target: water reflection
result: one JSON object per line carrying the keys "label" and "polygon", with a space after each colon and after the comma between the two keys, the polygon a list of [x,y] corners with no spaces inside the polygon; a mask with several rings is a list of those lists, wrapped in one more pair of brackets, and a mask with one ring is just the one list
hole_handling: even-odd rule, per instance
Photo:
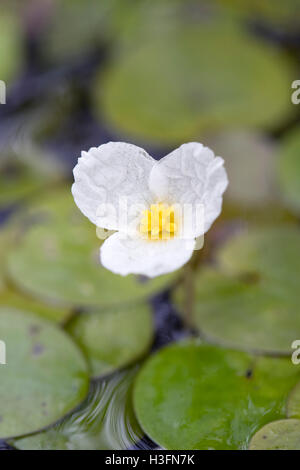
{"label": "water reflection", "polygon": [[135,367],[119,372],[101,380],[96,381],[91,384],[90,392],[88,397],[79,409],[64,419],[49,430],[26,438],[16,439],[12,444],[19,449],[45,450],[49,449],[64,450],[111,450],[134,449],[145,449],[154,448],[155,444],[145,437],[134,415],[132,404],[132,389],[133,381],[139,367]]}

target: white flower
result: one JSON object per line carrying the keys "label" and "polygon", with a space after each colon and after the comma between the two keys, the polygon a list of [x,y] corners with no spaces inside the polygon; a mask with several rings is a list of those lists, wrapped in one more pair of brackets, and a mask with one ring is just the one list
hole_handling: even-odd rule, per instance
{"label": "white flower", "polygon": [[[190,143],[184,144],[158,162],[148,155],[143,149],[131,144],[116,142],[111,142],[83,153],[74,169],[74,182],[72,189],[75,202],[81,211],[98,227],[116,231],[105,240],[100,251],[102,265],[113,272],[123,275],[131,273],[153,277],[176,270],[185,264],[190,258],[195,247],[195,239],[206,232],[221,212],[222,196],[227,186],[228,181],[222,158],[218,157],[208,148],[199,143]],[[197,216],[199,207],[203,209],[202,217]]]}

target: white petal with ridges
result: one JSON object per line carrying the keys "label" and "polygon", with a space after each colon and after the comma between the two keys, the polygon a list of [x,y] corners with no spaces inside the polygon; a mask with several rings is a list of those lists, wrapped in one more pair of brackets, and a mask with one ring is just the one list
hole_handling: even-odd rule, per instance
{"label": "white petal with ridges", "polygon": [[97,148],[92,148],[87,152],[83,152],[73,172],[75,181],[72,187],[72,192],[75,201],[80,210],[96,225],[111,230],[127,230],[140,215],[142,209],[152,203],[152,197],[148,185],[150,172],[156,162],[144,150],[134,145],[120,142],[110,142]]}
{"label": "white petal with ridges", "polygon": [[[152,169],[149,179],[149,187],[158,200],[162,200],[171,204],[188,205],[192,206],[192,215],[189,221],[189,229],[195,237],[201,235],[207,231],[215,220],[220,215],[222,204],[222,196],[228,184],[227,174],[223,165],[224,161],[219,157],[215,157],[213,151],[199,143],[192,143],[184,144],[159,161]],[[197,209],[201,215],[201,206],[203,209],[203,214],[204,220],[196,215]]]}
{"label": "white petal with ridges", "polygon": [[190,240],[178,239],[150,241],[140,237],[132,238],[120,233],[115,233],[104,242],[101,248],[101,262],[104,267],[117,274],[126,275],[131,273],[153,277],[171,272],[176,270],[183,266],[191,257],[195,246],[195,240]]}

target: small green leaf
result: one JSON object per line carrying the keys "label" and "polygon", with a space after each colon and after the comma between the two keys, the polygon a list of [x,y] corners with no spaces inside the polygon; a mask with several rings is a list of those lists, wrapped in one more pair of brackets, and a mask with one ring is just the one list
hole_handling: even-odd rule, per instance
{"label": "small green leaf", "polygon": [[300,371],[287,359],[256,357],[240,352],[223,349],[193,341],[169,346],[161,350],[146,362],[138,375],[134,391],[134,405],[138,420],[146,433],[161,446],[167,449],[247,449],[249,439],[257,429],[269,422],[284,417],[285,400],[290,389],[299,381]]}
{"label": "small green leaf", "polygon": [[0,330],[1,340],[6,344],[6,365],[0,365],[1,398],[0,409],[0,437],[5,438],[32,433],[52,424],[72,410],[85,398],[88,390],[88,379],[86,363],[80,352],[66,334],[50,323],[24,311],[2,307],[0,311]]}
{"label": "small green leaf", "polygon": [[136,444],[142,437],[143,433],[138,424],[132,409],[131,397],[132,381],[136,373],[136,367],[98,382],[92,382],[89,396],[77,411],[49,430],[29,437],[19,439],[10,443],[17,448],[23,450],[124,450]]}
{"label": "small green leaf", "polygon": [[144,304],[138,304],[126,309],[119,307],[106,312],[95,312],[87,314],[83,314],[74,319],[68,327],[69,332],[81,347],[85,354],[91,367],[93,377],[109,373],[134,361],[141,357],[149,348],[153,339],[153,325],[151,313],[149,307]]}
{"label": "small green leaf", "polygon": [[249,450],[300,450],[300,420],[294,419],[287,419],[285,420],[280,420],[272,422],[266,425],[255,434],[252,438],[249,445]]}

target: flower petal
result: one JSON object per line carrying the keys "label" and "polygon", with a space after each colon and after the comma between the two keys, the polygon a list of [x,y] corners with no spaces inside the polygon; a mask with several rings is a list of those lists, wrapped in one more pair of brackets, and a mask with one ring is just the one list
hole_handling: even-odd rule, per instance
{"label": "flower petal", "polygon": [[[228,178],[223,163],[223,159],[214,155],[213,151],[199,143],[187,143],[172,152],[154,165],[149,178],[149,185],[150,189],[155,195],[158,200],[162,200],[171,204],[190,205],[192,210],[191,214],[192,224],[191,231],[195,237],[200,236],[208,230],[214,221],[220,215],[222,204],[222,196],[228,184]],[[203,207],[203,213],[199,208]]]}
{"label": "flower petal", "polygon": [[96,225],[111,230],[126,229],[140,214],[143,208],[135,206],[148,206],[151,201],[151,196],[148,186],[149,175],[155,162],[144,150],[134,145],[120,142],[110,142],[97,148],[92,148],[87,152],[83,152],[73,172],[75,181],[72,187],[73,197],[80,210]]}
{"label": "flower petal", "polygon": [[101,262],[104,267],[117,274],[126,275],[130,273],[144,275],[152,278],[159,275],[168,273],[176,270],[185,264],[190,258],[193,252],[195,244],[195,240],[184,240],[175,238],[171,240],[148,241],[140,237],[132,238],[125,235],[119,232],[112,235],[104,242],[101,248]]}

